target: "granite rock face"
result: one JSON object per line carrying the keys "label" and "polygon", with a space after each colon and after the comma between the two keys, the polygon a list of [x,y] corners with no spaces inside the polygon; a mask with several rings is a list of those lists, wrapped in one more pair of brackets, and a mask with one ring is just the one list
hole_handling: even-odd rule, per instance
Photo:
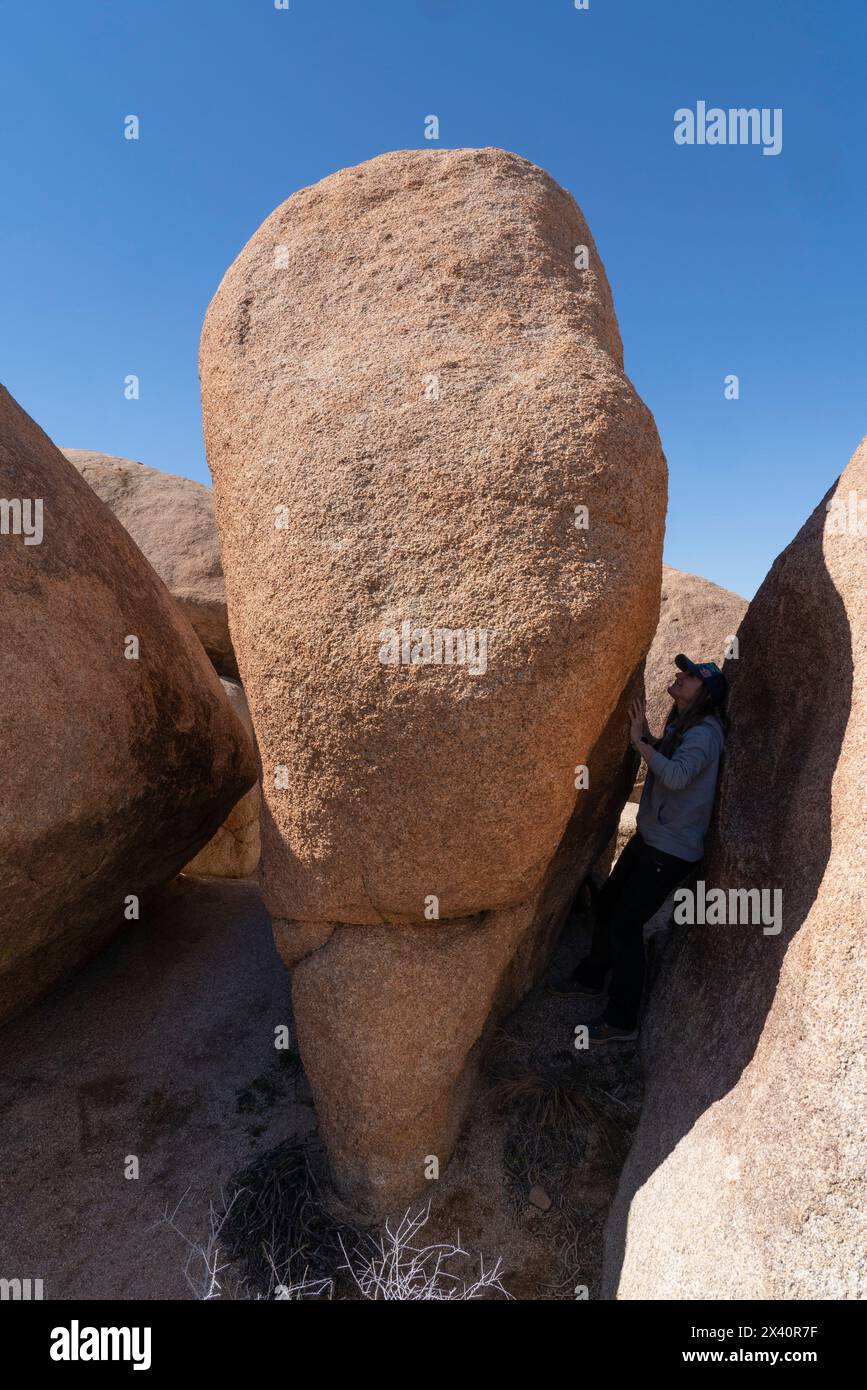
{"label": "granite rock face", "polygon": [[[343,1006],[363,1030],[364,1000],[383,983],[388,930],[422,931],[445,945],[482,914],[518,914],[532,936],[553,857],[577,813],[575,875],[613,832],[620,805],[601,815],[626,759],[623,695],[637,678],[657,621],[667,472],[653,421],[623,372],[622,349],[605,272],[579,208],[547,174],[518,156],[492,149],[396,152],[340,172],[292,196],[265,221],[225,276],[207,314],[200,353],[205,430],[235,646],[260,750],[263,774],[262,883],[281,949],[298,961],[297,938],[326,940],[321,961],[301,965],[295,994],[307,1065],[317,1067],[312,999],[330,988],[324,962],[348,959],[358,1006]],[[487,932],[498,943],[476,981],[477,1010],[465,1013],[462,1058],[498,994],[505,936]],[[444,1100],[456,1087],[457,1062],[431,1068],[421,1062],[404,1077],[416,1115],[434,1114],[433,1077]],[[314,1085],[321,1114],[351,1079],[322,1076]],[[595,759],[612,775],[576,792],[576,768]],[[376,1088],[356,1104],[371,1114],[385,1103]],[[359,1166],[372,1173],[383,1130],[377,1139]],[[396,1020],[389,1045],[396,1060],[403,1045]]]}
{"label": "granite rock face", "polygon": [[[867,439],[838,481],[772,567],[739,629],[739,659],[729,662],[731,724],[720,785],[719,814],[705,861],[706,924],[675,926],[642,1034],[648,1078],[644,1110],[609,1223],[605,1282],[608,1296],[632,1299],[863,1299],[867,1294],[863,1120],[867,1105],[863,1044],[867,1011],[864,920],[867,880],[864,796],[867,762]],[[723,890],[726,918],[715,924],[709,893]],[[747,905],[737,891],[765,894]]]}
{"label": "granite rock face", "polygon": [[[439,894],[441,917],[456,917],[522,901],[536,890],[574,807],[574,767],[597,740],[625,684],[647,651],[656,619],[666,470],[652,418],[622,372],[622,351],[607,281],[584,220],[572,199],[536,166],[500,150],[391,153],[298,192],[266,220],[227,273],[208,311],[200,350],[206,441],[239,662],[263,758],[265,890],[273,916],[364,923],[422,923],[426,896]],[[588,246],[589,268],[575,269],[575,246]],[[575,528],[577,506],[589,510],[588,529]],[[286,787],[274,786],[277,767],[286,767]]]}
{"label": "granite rock face", "polygon": [[71,971],[131,919],[132,901],[172,877],[212,833],[257,775],[249,742],[200,643],[156,574],[121,525],[31,418],[0,387],[0,598],[3,638],[0,648],[0,738],[5,788],[0,809],[0,1019],[13,1015]]}
{"label": "granite rock face", "polygon": [[588,761],[591,786],[598,786],[592,819],[580,799],[538,891],[517,907],[416,927],[274,922],[277,949],[293,973],[293,1005],[301,1050],[335,1177],[344,1195],[367,1216],[380,1217],[424,1190],[430,1157],[436,1158],[441,1172],[452,1154],[489,1040],[506,1015],[516,1007],[544,970],[576,891],[609,838],[634,776],[634,760],[623,755],[628,702],[639,690],[635,679],[617,706]]}
{"label": "granite rock face", "polygon": [[64,449],[63,453],[122,523],[165,584],[197,634],[218,672],[237,677],[237,667],[229,634],[222,569],[210,490],[198,482],[153,468],[136,461],[84,450]]}

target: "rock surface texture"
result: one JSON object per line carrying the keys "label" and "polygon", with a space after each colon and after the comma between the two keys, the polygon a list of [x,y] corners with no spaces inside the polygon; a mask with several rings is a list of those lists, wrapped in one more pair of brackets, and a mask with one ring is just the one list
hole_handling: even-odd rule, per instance
{"label": "rock surface texture", "polygon": [[722,666],[729,638],[735,636],[748,608],[748,601],[702,577],[663,564],[659,623],[647,657],[645,668],[648,720],[653,731],[659,735],[673,703],[665,690],[675,676],[674,656],[682,652],[695,661],[710,659]]}
{"label": "rock surface texture", "polygon": [[[263,888],[282,952],[297,967],[294,991],[302,1047],[338,1178],[355,1197],[377,1207],[422,1184],[425,1154],[447,1158],[460,1118],[472,1052],[495,1015],[519,996],[537,970],[552,913],[551,866],[568,826],[575,848],[564,894],[592,862],[615,827],[626,775],[624,707],[657,623],[666,468],[652,418],[623,373],[621,344],[606,276],[578,206],[542,170],[513,155],[493,149],[394,152],[296,193],[266,220],[225,276],[207,314],[200,353],[206,441],[237,656],[257,735],[263,770]],[[436,1021],[425,1027],[423,997],[440,999]],[[591,765],[591,787],[576,792],[576,766]]]}
{"label": "rock surface texture", "polygon": [[195,630],[218,672],[237,677],[237,667],[229,634],[222,569],[210,490],[202,484],[131,460],[78,449],[64,449],[63,453],[121,522],[166,585],[182,612]]}
{"label": "rock surface texture", "polygon": [[[93,953],[128,921],[129,899],[170,878],[208,838],[256,776],[250,745],[198,640],[172,602],[171,596],[125,531],[32,419],[0,387],[0,598],[3,638],[0,648],[0,743],[4,766],[4,793],[0,807],[0,1019],[17,1012]],[[127,658],[132,638],[138,641],[138,659]],[[40,539],[32,523],[41,512]]]}
{"label": "rock surface texture", "polygon": [[[258,783],[246,792],[211,839],[185,868],[184,873],[192,875],[237,878],[249,877],[256,872],[260,856],[259,818],[261,799]],[[255,741],[247,703],[242,687],[237,681],[221,678],[221,683],[231,704],[249,734],[252,756],[255,757]]]}
{"label": "rock surface texture", "polygon": [[[867,771],[867,518],[858,526],[858,500],[867,498],[867,439],[837,483],[774,564],[741,625],[738,661],[729,662],[731,726],[721,781],[718,821],[707,850],[705,890],[725,890],[727,923],[675,927],[645,1025],[646,1102],[608,1227],[605,1285],[608,1296],[632,1299],[863,1299],[867,1294],[863,1117],[867,1111],[864,1059],[867,869],[863,792]],[[768,890],[763,919],[733,922],[731,890]]]}

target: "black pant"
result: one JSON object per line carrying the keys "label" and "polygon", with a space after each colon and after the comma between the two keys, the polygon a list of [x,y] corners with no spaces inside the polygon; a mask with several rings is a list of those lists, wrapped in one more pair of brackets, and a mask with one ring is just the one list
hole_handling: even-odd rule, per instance
{"label": "black pant", "polygon": [[671,891],[695,868],[695,864],[652,848],[636,833],[623,850],[611,874],[601,889],[597,901],[596,920],[590,954],[579,967],[580,982],[600,989],[610,968],[612,972],[609,990],[609,1001],[602,1018],[613,1027],[630,1030],[636,1027],[641,1002],[645,971],[643,926],[660,908]]}

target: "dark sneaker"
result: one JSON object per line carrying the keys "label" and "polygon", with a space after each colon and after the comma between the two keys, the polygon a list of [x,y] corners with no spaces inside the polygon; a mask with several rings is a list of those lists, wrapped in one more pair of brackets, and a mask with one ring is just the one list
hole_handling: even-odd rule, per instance
{"label": "dark sneaker", "polygon": [[638,1036],[638,1029],[627,1030],[616,1027],[601,1020],[587,1024],[589,1044],[592,1048],[613,1043],[624,1043],[636,1040]]}
{"label": "dark sneaker", "polygon": [[546,986],[547,992],[553,995],[579,997],[589,1000],[601,1000],[606,997],[607,991],[604,985],[600,986],[597,982],[588,983],[583,979],[580,966],[567,977],[548,982]]}

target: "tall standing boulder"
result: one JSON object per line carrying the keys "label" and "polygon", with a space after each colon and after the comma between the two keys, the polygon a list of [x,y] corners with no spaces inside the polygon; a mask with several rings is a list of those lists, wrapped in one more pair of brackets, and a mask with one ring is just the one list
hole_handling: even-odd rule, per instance
{"label": "tall standing boulder", "polygon": [[251,746],[204,651],[165,587],[121,525],[30,417],[0,387],[0,690],[0,745],[5,791],[0,802],[0,1019],[10,1016],[55,983],[136,916],[136,903],[147,890],[173,876],[208,838],[257,775]]}
{"label": "tall standing boulder", "polygon": [[[608,1295],[631,1299],[829,1299],[867,1297],[863,1127],[867,1104],[863,1050],[867,1011],[864,925],[867,877],[864,795],[867,770],[867,439],[839,480],[772,567],[739,629],[739,658],[729,663],[731,726],[720,788],[719,811],[704,870],[707,924],[676,926],[644,1028],[647,1100],[608,1224],[605,1284]],[[716,923],[715,889],[724,893],[725,921]],[[737,892],[767,895],[749,902]]]}
{"label": "tall standing boulder", "polygon": [[[263,768],[263,886],[282,951],[294,963],[318,943],[323,956],[298,967],[294,992],[302,1045],[332,1155],[352,1150],[354,1168],[335,1164],[345,1186],[383,1203],[421,1180],[423,1152],[448,1150],[442,1118],[458,1091],[457,1078],[497,999],[510,994],[495,981],[519,977],[502,942],[482,965],[459,1048],[438,1068],[418,1057],[418,1034],[396,1021],[373,1042],[360,1037],[382,979],[406,980],[401,1015],[411,1014],[422,976],[403,971],[396,930],[428,933],[442,948],[482,915],[522,913],[524,939],[544,937],[537,915],[556,851],[573,819],[572,885],[616,825],[626,746],[623,701],[650,643],[657,617],[667,471],[652,418],[623,373],[622,348],[605,273],[579,208],[543,171],[517,156],[491,149],[392,152],[296,193],[267,219],[226,274],[207,314],[200,351],[205,432],[237,656],[255,726]],[[403,1075],[406,1103],[417,1118],[407,1162],[387,1159],[378,1066]],[[318,1045],[339,973],[347,1026],[341,1055]],[[347,1063],[370,1044],[369,1090]],[[578,768],[594,760],[605,771],[585,789]],[[395,941],[395,965],[384,964],[383,941]],[[377,1140],[358,1140],[373,1112]],[[339,1142],[330,1115],[345,1117]]]}
{"label": "tall standing boulder", "polygon": [[197,634],[217,670],[229,678],[238,674],[228,626],[224,582],[210,489],[197,482],[127,459],[79,449],[64,449],[63,453],[121,522],[156,571]]}

